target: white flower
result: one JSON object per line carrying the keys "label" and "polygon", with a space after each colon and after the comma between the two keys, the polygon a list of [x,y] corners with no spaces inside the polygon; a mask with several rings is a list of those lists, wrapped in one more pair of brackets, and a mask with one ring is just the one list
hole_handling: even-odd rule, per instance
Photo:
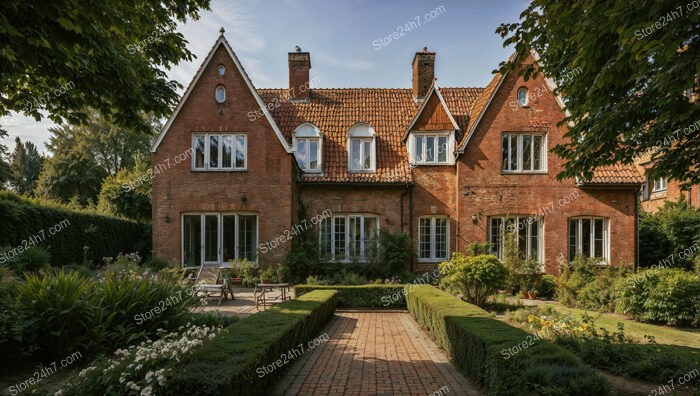
{"label": "white flower", "polygon": [[144,388],[141,393],[141,396],[151,396],[152,394],[152,387],[150,386],[148,386]]}

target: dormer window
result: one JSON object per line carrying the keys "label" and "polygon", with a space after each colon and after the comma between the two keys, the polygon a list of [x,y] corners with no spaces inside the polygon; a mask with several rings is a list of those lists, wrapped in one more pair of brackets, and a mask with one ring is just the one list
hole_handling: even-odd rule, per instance
{"label": "dormer window", "polygon": [[305,172],[313,173],[321,171],[322,159],[322,144],[321,135],[319,129],[313,125],[309,124],[303,124],[294,131],[294,143],[296,158],[301,169]]}
{"label": "dormer window", "polygon": [[217,103],[221,104],[225,102],[226,98],[226,92],[224,87],[220,85],[216,89],[215,94],[215,98],[217,102]]}
{"label": "dormer window", "polygon": [[372,172],[376,171],[376,134],[372,127],[365,123],[359,123],[350,128],[348,135],[348,158],[349,160],[348,167],[350,171],[361,172]]}
{"label": "dormer window", "polygon": [[411,137],[411,159],[413,164],[418,165],[443,165],[452,163],[452,156],[448,155],[454,150],[453,137],[453,132],[449,131],[443,132],[432,132],[428,133],[420,132],[412,132]]}

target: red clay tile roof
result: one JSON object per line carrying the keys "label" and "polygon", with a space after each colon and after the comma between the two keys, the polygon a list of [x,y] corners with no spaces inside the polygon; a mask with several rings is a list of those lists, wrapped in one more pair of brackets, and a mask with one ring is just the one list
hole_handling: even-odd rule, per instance
{"label": "red clay tile roof", "polygon": [[598,167],[593,173],[593,178],[589,181],[582,182],[583,185],[606,184],[640,184],[644,183],[644,179],[642,176],[633,165],[615,164],[617,165],[604,166]]}
{"label": "red clay tile roof", "polygon": [[[304,181],[322,183],[409,183],[413,181],[405,145],[402,141],[402,135],[412,120],[419,105],[414,102],[411,89],[392,89],[349,88],[345,89],[312,89],[310,102],[288,101],[287,89],[257,89],[263,100],[272,108],[271,113],[286,139],[291,143],[293,131],[305,121],[317,126],[323,135],[323,175],[305,176]],[[377,133],[377,173],[354,173],[348,171],[348,160],[346,139],[349,128],[359,122],[367,122]],[[467,128],[469,110],[474,100],[480,92],[482,88],[441,88],[440,90],[454,118],[463,130]]]}
{"label": "red clay tile roof", "polygon": [[[502,73],[497,73],[487,87],[481,91],[471,107],[469,112],[468,117],[472,122],[469,126],[470,130],[472,128],[474,123],[478,121],[479,117],[485,109],[491,97],[500,84],[503,77]],[[460,148],[468,137],[469,130],[466,130],[461,139],[457,139],[456,147]]]}

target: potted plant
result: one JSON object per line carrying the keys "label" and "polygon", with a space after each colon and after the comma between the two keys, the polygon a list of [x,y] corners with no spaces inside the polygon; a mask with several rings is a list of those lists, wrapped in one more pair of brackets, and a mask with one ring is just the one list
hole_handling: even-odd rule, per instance
{"label": "potted plant", "polygon": [[268,268],[263,271],[262,271],[260,275],[260,279],[261,283],[267,284],[274,283],[275,275],[275,274],[272,268]]}
{"label": "potted plant", "polygon": [[229,283],[233,285],[242,285],[243,280],[242,273],[240,265],[242,263],[235,261],[231,261],[232,266],[231,267],[231,271],[229,277]]}
{"label": "potted plant", "polygon": [[529,299],[536,299],[537,291],[535,288],[533,288],[529,290],[528,289],[527,294]]}

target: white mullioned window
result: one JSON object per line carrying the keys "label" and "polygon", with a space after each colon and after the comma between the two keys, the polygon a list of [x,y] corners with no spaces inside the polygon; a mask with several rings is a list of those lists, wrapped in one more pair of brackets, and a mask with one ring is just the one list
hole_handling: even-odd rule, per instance
{"label": "white mullioned window", "polygon": [[413,154],[412,163],[420,165],[443,164],[450,164],[450,157],[448,154],[451,150],[452,143],[450,133],[440,133],[436,134],[422,133],[412,133],[413,145]]}
{"label": "white mullioned window", "polygon": [[506,233],[516,231],[518,249],[523,258],[536,260],[541,263],[543,262],[543,221],[542,217],[521,216],[497,216],[489,218],[489,240],[492,253],[500,258],[503,258],[503,250],[504,240]]}
{"label": "white mullioned window", "polygon": [[653,190],[651,191],[656,192],[663,191],[667,189],[667,179],[664,177],[660,177],[653,180]]}
{"label": "white mullioned window", "polygon": [[376,134],[371,126],[365,123],[359,123],[350,128],[348,135],[348,170],[358,172],[372,172],[376,171]]}
{"label": "white mullioned window", "polygon": [[547,158],[546,135],[542,134],[514,133],[502,133],[502,164],[501,168],[503,172],[514,173],[537,172],[546,172],[547,168]]}
{"label": "white mullioned window", "polygon": [[353,214],[337,215],[330,218],[323,219],[320,225],[319,242],[319,252],[321,260],[338,261],[349,261],[356,260],[363,261],[376,254],[378,247],[379,223],[377,215]]}
{"label": "white mullioned window", "polygon": [[302,124],[294,131],[294,140],[295,154],[298,164],[304,172],[315,173],[321,172],[322,166],[322,140],[320,132],[317,127],[310,124]]}
{"label": "white mullioned window", "polygon": [[573,261],[576,255],[580,254],[588,258],[597,258],[607,262],[609,258],[609,232],[608,219],[597,217],[578,217],[569,219],[568,229],[569,247],[569,261]]}
{"label": "white mullioned window", "polygon": [[418,247],[418,257],[420,261],[439,261],[448,259],[449,251],[449,218],[442,216],[431,216],[429,217],[423,217],[419,218],[418,231],[419,246]]}
{"label": "white mullioned window", "polygon": [[257,261],[258,219],[257,213],[237,213],[215,212],[197,213],[183,213],[182,218],[181,240],[182,244],[182,266],[220,265],[233,260]]}
{"label": "white mullioned window", "polygon": [[214,171],[227,170],[247,170],[247,136],[244,134],[194,134],[193,139],[192,170],[210,170]]}

